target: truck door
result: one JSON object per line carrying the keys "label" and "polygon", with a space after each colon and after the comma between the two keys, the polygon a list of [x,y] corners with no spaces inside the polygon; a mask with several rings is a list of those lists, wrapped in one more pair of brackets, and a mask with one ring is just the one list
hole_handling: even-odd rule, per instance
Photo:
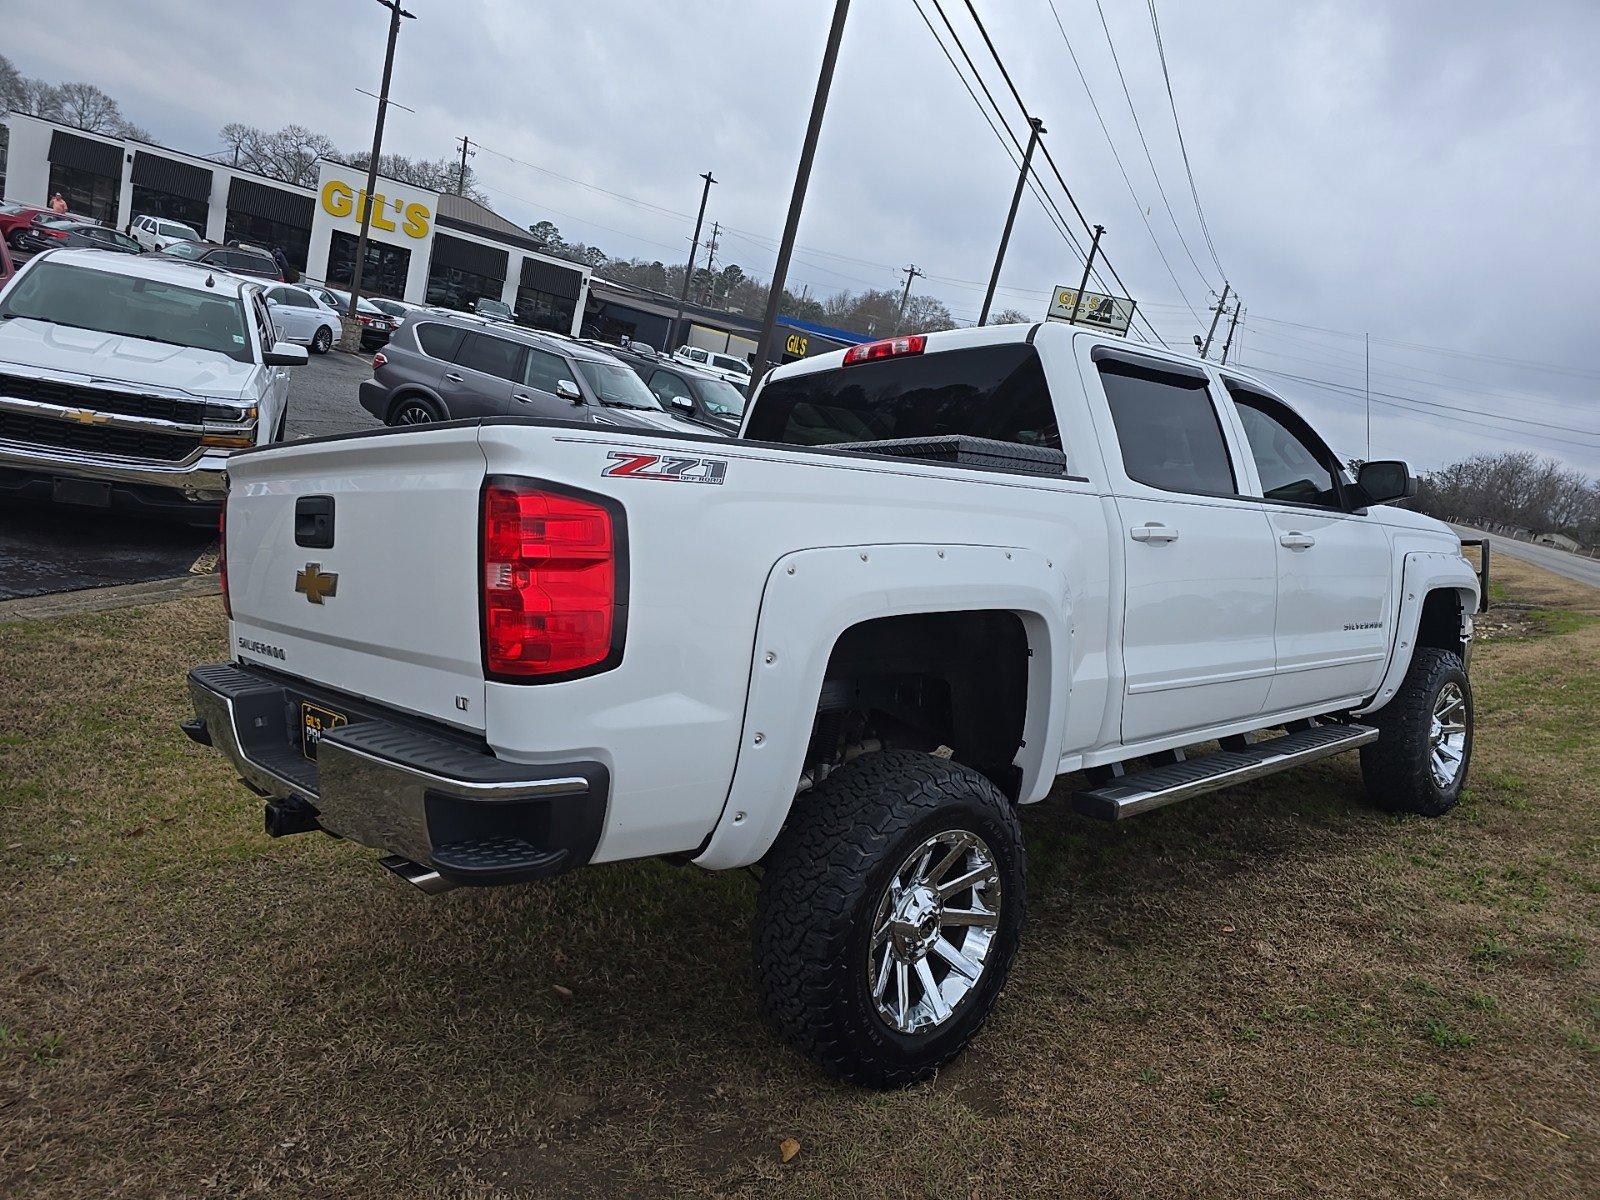
{"label": "truck door", "polygon": [[[1092,355],[1121,462],[1108,452],[1107,467],[1118,514],[1126,583],[1124,603],[1122,741],[1133,743],[1256,716],[1265,704],[1274,666],[1275,550],[1261,500],[1243,497],[1220,408],[1205,373],[1198,368],[1101,348]],[[1090,387],[1091,408],[1098,410],[1098,398]],[[1096,425],[1108,424],[1097,410]]]}
{"label": "truck door", "polygon": [[1309,426],[1280,401],[1254,389],[1230,382],[1229,390],[1245,433],[1273,535],[1277,582],[1276,669],[1266,708],[1279,711],[1366,695],[1376,690],[1387,659],[1393,596],[1392,552],[1385,528],[1367,513],[1350,511],[1339,461]]}

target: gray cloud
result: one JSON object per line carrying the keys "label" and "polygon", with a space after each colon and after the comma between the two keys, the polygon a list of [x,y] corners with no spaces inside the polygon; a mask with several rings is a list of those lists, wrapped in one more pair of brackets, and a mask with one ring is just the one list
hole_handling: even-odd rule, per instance
{"label": "gray cloud", "polygon": [[[1166,2],[1161,25],[1199,192],[1223,263],[1247,305],[1243,363],[1360,387],[1362,340],[1272,322],[1269,318],[1373,336],[1374,390],[1591,432],[1587,436],[1437,409],[1373,406],[1373,451],[1431,466],[1486,447],[1527,446],[1600,473],[1600,368],[1595,362],[1599,82],[1590,60],[1600,37],[1600,6],[1580,0],[1508,7],[1488,0],[1394,4],[1371,0],[1286,4],[1247,0],[1222,8]],[[386,147],[411,156],[446,156],[462,132],[486,146],[474,163],[497,209],[524,223],[544,218],[612,253],[672,258],[687,248],[689,221],[587,190],[496,156],[491,149],[682,214],[693,210],[703,169],[718,173],[709,215],[734,229],[721,253],[756,273],[770,271],[831,7],[826,4],[531,4],[516,0],[412,0],[395,73],[395,96],[417,112],[393,112]],[[936,278],[918,284],[975,318],[1014,174],[908,0],[858,0],[850,20],[790,282],[817,292],[898,285],[898,268],[913,261]],[[146,0],[132,10],[105,0],[8,0],[5,50],[25,73],[98,82],[162,142],[210,152],[223,122],[304,123],[355,149],[370,141],[371,102],[353,88],[376,89],[386,14],[361,0],[280,0],[272,5]],[[1110,257],[1165,337],[1183,345],[1196,330],[1109,153],[1044,0],[979,6],[1088,216],[1107,225]],[[1150,223],[1188,304],[1201,311],[1218,287],[1189,198],[1144,5],[1107,2],[1107,18],[1169,199],[1202,273],[1184,255],[1140,149],[1092,0],[1055,0]],[[1053,284],[1076,281],[1078,266],[1033,201],[1026,202],[1011,249],[999,303],[1041,312]],[[1270,376],[1348,455],[1365,452],[1361,399]],[[1409,350],[1396,340],[1560,365],[1565,373]],[[948,0],[945,4],[981,64],[982,45]]]}

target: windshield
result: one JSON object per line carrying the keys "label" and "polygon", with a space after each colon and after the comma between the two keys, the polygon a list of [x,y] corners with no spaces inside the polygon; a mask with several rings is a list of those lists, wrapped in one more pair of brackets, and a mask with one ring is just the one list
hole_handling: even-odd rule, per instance
{"label": "windshield", "polygon": [[163,223],[160,227],[160,235],[174,238],[184,241],[198,241],[198,234],[186,227],[178,224],[168,223]]}
{"label": "windshield", "polygon": [[[334,297],[337,302],[335,311],[348,312],[351,294],[328,289],[328,294]],[[366,298],[362,298],[357,305],[357,312],[369,315],[383,315],[381,311]]]}
{"label": "windshield", "polygon": [[713,364],[718,368],[732,371],[746,375],[750,374],[750,369],[747,364],[735,358],[721,355],[713,355]]}
{"label": "windshield", "polygon": [[723,380],[700,380],[700,397],[702,402],[712,415],[738,417],[742,416],[745,402],[745,397],[737,388]]}
{"label": "windshield", "polygon": [[602,403],[661,411],[655,397],[633,370],[619,363],[608,363],[579,359],[577,365],[590,387],[599,397]]}
{"label": "windshield", "polygon": [[237,296],[52,262],[43,262],[14,282],[0,305],[0,319],[31,318],[59,325],[92,330],[214,352],[240,362],[253,362],[243,312]]}
{"label": "windshield", "polygon": [[205,253],[208,248],[196,242],[176,242],[167,246],[163,253],[169,256],[197,260]]}
{"label": "windshield", "polygon": [[486,299],[480,299],[476,307],[476,312],[480,315],[499,317],[509,317],[513,315],[511,309],[502,302]]}

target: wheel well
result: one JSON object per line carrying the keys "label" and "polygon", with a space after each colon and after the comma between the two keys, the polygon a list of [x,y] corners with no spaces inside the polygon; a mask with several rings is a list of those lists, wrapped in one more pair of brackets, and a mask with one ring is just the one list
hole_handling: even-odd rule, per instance
{"label": "wheel well", "polygon": [[874,619],[850,627],[837,639],[829,660],[807,757],[807,772],[831,765],[863,743],[931,751],[948,746],[952,758],[982,773],[1015,799],[1020,786],[1021,770],[1013,763],[1022,740],[1026,712],[1030,648],[1021,618],[1009,611],[978,610],[904,615]]}
{"label": "wheel well", "polygon": [[434,397],[423,391],[413,388],[401,390],[392,396],[387,407],[386,420],[392,419],[400,404],[408,400],[416,400],[420,401],[433,412],[436,418],[443,414],[439,403]]}
{"label": "wheel well", "polygon": [[1425,597],[1419,620],[1416,641],[1417,647],[1433,647],[1464,657],[1464,647],[1462,637],[1462,617],[1460,596],[1454,589],[1443,588],[1430,591]]}

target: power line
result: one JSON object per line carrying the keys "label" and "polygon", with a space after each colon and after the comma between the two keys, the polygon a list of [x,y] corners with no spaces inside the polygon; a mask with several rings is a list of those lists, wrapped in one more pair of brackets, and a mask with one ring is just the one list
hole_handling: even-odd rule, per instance
{"label": "power line", "polygon": [[1186,174],[1199,221],[1210,255],[1220,274],[1226,275],[1212,239],[1198,193],[1176,107],[1175,100],[1164,52],[1164,46],[1156,10],[1155,0],[1148,0],[1149,13],[1160,63]]}
{"label": "power line", "polygon": [[1047,0],[1061,36],[1118,168],[1141,219],[1160,258],[1180,297],[1197,324],[1201,323],[1198,313],[1190,306],[1185,293],[1151,226],[1145,206],[1139,199],[1088,81],[1053,0]]}
{"label": "power line", "polygon": [[1096,0],[1097,10],[1116,72],[1133,120],[1134,125],[1166,211],[1185,253],[1204,285],[1209,289],[1210,285],[1193,254],[1183,234],[1173,211],[1151,153],[1117,54],[1113,38],[1100,0]]}

